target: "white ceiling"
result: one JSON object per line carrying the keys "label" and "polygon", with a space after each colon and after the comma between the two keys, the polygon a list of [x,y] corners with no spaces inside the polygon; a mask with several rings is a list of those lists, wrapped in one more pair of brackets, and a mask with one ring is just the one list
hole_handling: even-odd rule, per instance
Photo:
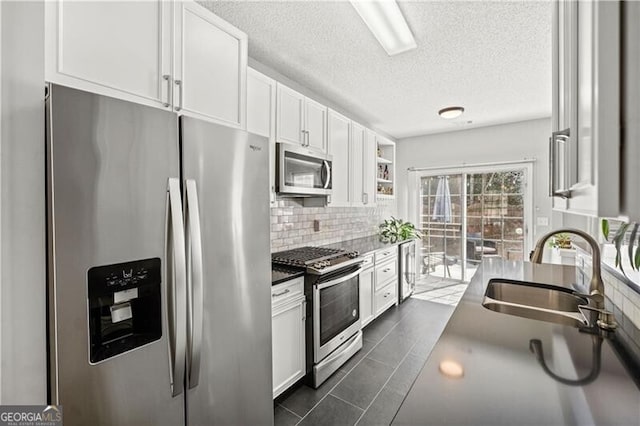
{"label": "white ceiling", "polygon": [[[418,49],[392,57],[387,56],[349,2],[343,1],[206,1],[202,2],[215,13],[249,35],[249,56],[368,121],[370,125],[396,138],[545,117],[551,116],[551,1],[529,1],[434,1],[400,2],[400,6],[417,41]],[[436,113],[441,107],[458,105],[465,106],[465,114],[456,120],[443,120]]]}

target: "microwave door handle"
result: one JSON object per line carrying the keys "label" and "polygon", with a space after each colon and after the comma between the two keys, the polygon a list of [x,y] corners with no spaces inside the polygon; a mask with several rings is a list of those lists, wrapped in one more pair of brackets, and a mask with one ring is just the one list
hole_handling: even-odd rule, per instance
{"label": "microwave door handle", "polygon": [[186,339],[185,335],[186,327],[186,264],[184,227],[179,178],[168,178],[168,191],[166,213],[166,221],[168,230],[165,241],[165,259],[167,283],[167,306],[168,312],[171,373],[171,392],[174,397],[182,393],[184,389],[185,357]]}
{"label": "microwave door handle", "polygon": [[326,172],[326,181],[323,186],[324,189],[328,189],[328,187],[331,181],[331,169],[328,162],[327,160],[323,161],[323,167],[325,168]]}
{"label": "microwave door handle", "polygon": [[189,278],[187,282],[188,288],[188,305],[189,309],[188,316],[189,320],[188,327],[188,353],[189,359],[188,386],[190,390],[199,384],[199,374],[201,362],[203,323],[203,310],[204,306],[203,291],[203,266],[201,230],[199,211],[199,205],[196,182],[192,179],[186,179],[186,201],[187,211],[186,218],[188,242],[187,247],[189,251],[187,258],[189,263]]}

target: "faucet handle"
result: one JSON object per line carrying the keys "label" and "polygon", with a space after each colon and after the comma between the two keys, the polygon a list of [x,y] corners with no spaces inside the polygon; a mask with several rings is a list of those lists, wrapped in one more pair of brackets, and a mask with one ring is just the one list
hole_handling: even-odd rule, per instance
{"label": "faucet handle", "polygon": [[[597,326],[604,330],[612,331],[616,329],[618,325],[616,321],[613,313],[604,309],[589,306],[585,305],[581,305],[577,307],[583,314],[585,318],[587,317],[583,311],[590,311],[593,313],[597,313],[597,319],[595,322]],[[587,321],[591,327],[593,325],[593,321]],[[588,295],[580,295],[583,296],[588,298]]]}

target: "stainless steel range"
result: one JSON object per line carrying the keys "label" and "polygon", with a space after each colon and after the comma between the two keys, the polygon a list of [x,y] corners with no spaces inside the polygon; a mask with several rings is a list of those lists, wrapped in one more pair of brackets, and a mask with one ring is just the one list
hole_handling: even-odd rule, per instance
{"label": "stainless steel range", "polygon": [[362,336],[359,309],[359,276],[363,259],[359,258],[358,253],[344,250],[315,247],[304,247],[272,254],[272,263],[305,270],[305,295],[307,299],[307,317],[312,320],[306,322],[306,363],[309,382],[317,388],[352,356],[362,348]]}

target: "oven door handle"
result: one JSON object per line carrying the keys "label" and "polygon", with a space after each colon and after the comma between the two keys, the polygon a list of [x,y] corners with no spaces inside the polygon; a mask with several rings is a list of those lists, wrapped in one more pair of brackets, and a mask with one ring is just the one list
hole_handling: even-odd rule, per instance
{"label": "oven door handle", "polygon": [[347,275],[339,277],[333,280],[315,285],[315,289],[319,290],[338,284],[353,278],[359,275],[363,269],[362,267],[358,267],[355,271]]}

